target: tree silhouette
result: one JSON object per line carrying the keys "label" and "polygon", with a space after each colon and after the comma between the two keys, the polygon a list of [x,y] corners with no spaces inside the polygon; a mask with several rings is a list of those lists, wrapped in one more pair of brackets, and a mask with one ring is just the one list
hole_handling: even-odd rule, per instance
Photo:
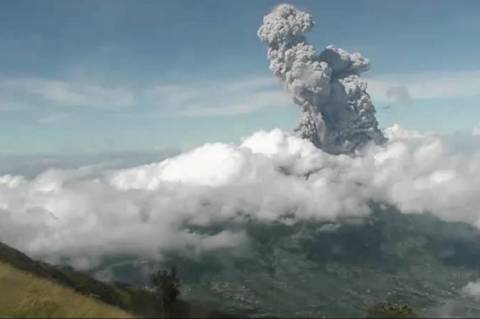
{"label": "tree silhouette", "polygon": [[158,297],[161,302],[161,306],[164,313],[165,317],[170,317],[173,313],[173,307],[177,300],[180,294],[180,280],[178,276],[177,270],[174,265],[169,271],[163,270],[159,270],[152,275],[151,280],[153,284]]}
{"label": "tree silhouette", "polygon": [[407,305],[394,304],[390,303],[378,303],[368,308],[366,317],[369,318],[415,318],[417,317],[415,313],[411,307]]}

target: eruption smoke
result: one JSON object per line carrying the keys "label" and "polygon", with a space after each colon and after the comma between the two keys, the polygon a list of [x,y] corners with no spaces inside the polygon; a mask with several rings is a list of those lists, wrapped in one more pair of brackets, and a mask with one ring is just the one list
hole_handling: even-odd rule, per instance
{"label": "eruption smoke", "polygon": [[288,90],[292,93],[294,102],[300,106],[303,112],[303,116],[299,125],[295,130],[301,137],[309,140],[316,146],[329,153],[336,154],[352,154],[371,141],[381,145],[386,140],[378,126],[375,116],[375,109],[369,95],[366,91],[367,83],[360,78],[359,74],[368,70],[370,65],[368,60],[359,53],[351,53],[331,45],[318,55],[313,46],[307,42],[303,34],[311,30],[314,25],[314,21],[311,15],[290,5],[284,4],[277,7],[269,14],[264,17],[263,24],[258,31],[259,38],[268,45],[268,58],[270,62],[270,70],[285,83]]}

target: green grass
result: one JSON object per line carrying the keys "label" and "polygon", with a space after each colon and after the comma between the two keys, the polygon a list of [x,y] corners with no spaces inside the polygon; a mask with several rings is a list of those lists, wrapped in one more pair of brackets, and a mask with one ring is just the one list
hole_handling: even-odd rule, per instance
{"label": "green grass", "polygon": [[[0,318],[7,317],[35,317],[39,318],[54,317],[85,317],[94,318],[107,317],[111,318],[126,317],[159,318],[163,317],[163,312],[155,295],[151,291],[126,284],[101,282],[84,273],[76,271],[68,267],[55,266],[39,261],[33,260],[21,252],[0,242]],[[227,315],[219,312],[204,302],[200,303],[178,300],[172,311],[174,317],[215,317],[226,317]]]}
{"label": "green grass", "polygon": [[[100,302],[109,305],[140,317],[159,317],[160,315],[155,296],[149,291],[125,285],[121,286],[113,283],[105,283],[97,280],[88,275],[69,268],[54,266],[49,264],[34,260],[17,250],[0,242],[0,264],[6,266],[26,276],[25,278],[34,278],[41,279],[59,286],[64,287],[82,296],[91,297]],[[0,283],[0,317],[6,315],[3,305],[6,288],[3,288],[3,280],[6,283],[12,280],[12,271],[10,275],[4,274]],[[34,295],[40,296],[42,292],[38,290],[30,290],[30,300],[35,300]],[[65,306],[73,310],[76,316],[76,309],[66,301]],[[20,295],[12,297],[17,300]]]}
{"label": "green grass", "polygon": [[96,298],[83,295],[73,289],[63,286],[58,283],[31,273],[17,269],[6,263],[0,262],[0,317],[15,317],[60,318],[132,318],[133,316],[125,311],[102,302]]}

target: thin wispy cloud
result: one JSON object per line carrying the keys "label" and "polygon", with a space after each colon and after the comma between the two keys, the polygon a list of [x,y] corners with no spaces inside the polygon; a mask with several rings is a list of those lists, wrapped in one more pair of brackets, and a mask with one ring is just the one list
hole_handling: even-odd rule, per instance
{"label": "thin wispy cloud", "polygon": [[[203,117],[232,116],[257,112],[268,107],[284,107],[292,104],[282,85],[270,77],[253,77],[234,79],[223,81],[207,81],[203,83],[184,83],[154,84],[141,88],[125,85],[101,85],[94,83],[83,82],[33,77],[0,77],[0,112],[22,110],[29,107],[43,105],[59,108],[70,108],[74,107],[100,109],[113,111],[139,107],[151,108],[156,112],[170,116]],[[420,100],[466,98],[480,96],[480,71],[465,72],[404,74],[400,75],[394,74],[379,76],[368,79],[368,91],[376,103],[395,103],[401,105],[411,105]]]}
{"label": "thin wispy cloud", "polygon": [[467,98],[480,96],[480,71],[476,70],[474,71],[458,71],[450,72],[407,74],[397,75],[393,74],[370,78],[368,82],[368,90],[375,101],[388,103],[391,102],[397,102],[400,104],[410,104],[416,100],[450,99],[459,98]]}
{"label": "thin wispy cloud", "polygon": [[480,138],[480,123],[479,123],[473,128],[472,133],[473,136],[479,136]]}
{"label": "thin wispy cloud", "polygon": [[48,125],[52,124],[59,123],[63,122],[67,120],[71,117],[71,114],[65,113],[52,113],[54,114],[50,114],[37,120],[37,123],[42,124]]}
{"label": "thin wispy cloud", "polygon": [[[54,107],[58,109],[73,108],[81,108],[98,109],[114,111],[139,108],[146,108],[161,115],[180,117],[214,117],[253,113],[269,107],[281,107],[289,104],[289,98],[278,83],[274,79],[257,77],[234,79],[227,81],[208,81],[204,83],[192,83],[154,84],[143,88],[124,86],[103,86],[95,84],[82,82],[25,77],[26,78],[0,78],[0,101],[9,101],[2,104],[1,109],[9,110],[19,108],[25,108],[25,105]],[[45,124],[56,122],[66,115],[50,113],[37,121]]]}
{"label": "thin wispy cloud", "polygon": [[151,90],[147,91],[146,98],[151,100],[157,107],[162,108],[171,115],[193,117],[203,117],[232,116],[257,112],[267,108],[275,108],[288,106],[290,103],[290,99],[286,93],[276,81],[270,78],[250,78],[228,82],[211,82],[200,85],[159,86]]}
{"label": "thin wispy cloud", "polygon": [[406,86],[402,85],[398,85],[400,86],[393,86],[387,89],[386,93],[387,97],[393,101],[393,102],[404,105],[412,105],[413,103],[413,99],[410,94],[409,91]]}
{"label": "thin wispy cloud", "polygon": [[2,77],[0,80],[0,99],[6,99],[10,101],[11,108],[22,104],[46,105],[57,107],[78,107],[116,109],[130,107],[135,103],[135,95],[129,88],[110,87],[88,83],[81,82],[31,77],[22,77],[8,78]]}
{"label": "thin wispy cloud", "polygon": [[19,111],[23,110],[28,107],[25,103],[22,102],[15,99],[12,100],[12,99],[5,97],[0,96],[0,112],[12,112]]}

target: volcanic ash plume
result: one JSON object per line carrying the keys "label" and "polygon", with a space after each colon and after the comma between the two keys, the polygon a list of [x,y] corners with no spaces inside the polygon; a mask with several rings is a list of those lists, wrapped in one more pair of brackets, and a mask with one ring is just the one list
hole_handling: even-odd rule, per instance
{"label": "volcanic ash plume", "polygon": [[258,31],[259,38],[268,45],[268,57],[270,61],[270,69],[274,75],[284,81],[288,90],[292,93],[294,102],[301,107],[303,114],[300,124],[295,130],[300,136],[309,140],[316,146],[329,153],[336,154],[344,153],[352,154],[371,141],[380,144],[384,142],[385,138],[379,129],[375,114],[375,110],[369,95],[366,91],[368,84],[358,76],[369,69],[369,61],[359,53],[351,53],[331,45],[318,55],[313,46],[307,42],[303,34],[311,30],[314,25],[313,16],[290,5],[284,4],[277,7],[269,14],[264,17],[263,24]]}

